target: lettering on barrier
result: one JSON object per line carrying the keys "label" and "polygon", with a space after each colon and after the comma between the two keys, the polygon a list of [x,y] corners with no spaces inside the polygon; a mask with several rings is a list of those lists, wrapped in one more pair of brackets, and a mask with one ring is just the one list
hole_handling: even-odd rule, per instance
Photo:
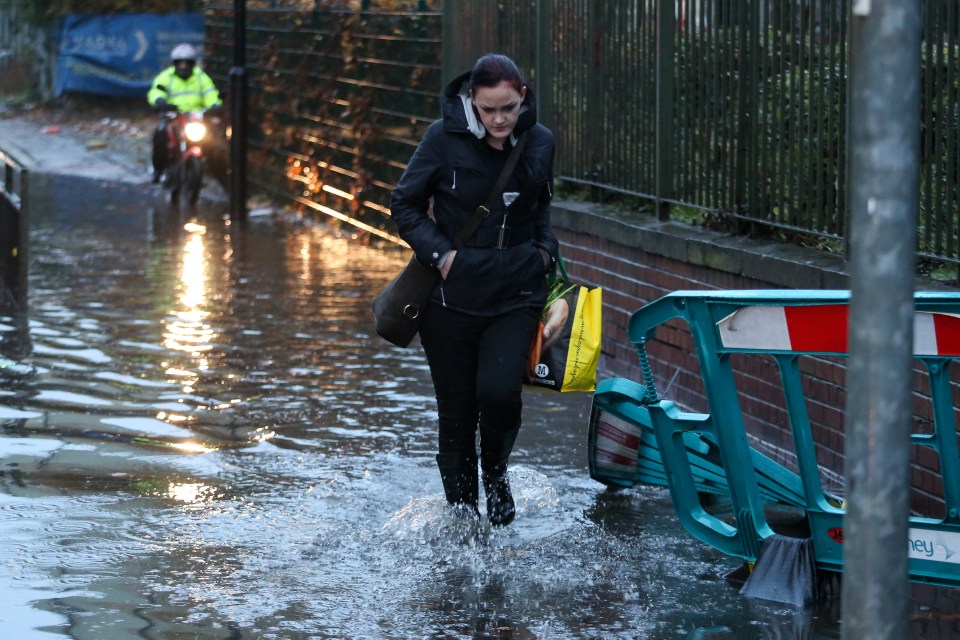
{"label": "lettering on barrier", "polygon": [[908,533],[908,554],[911,559],[919,559],[960,564],[960,534],[944,531],[911,528]]}

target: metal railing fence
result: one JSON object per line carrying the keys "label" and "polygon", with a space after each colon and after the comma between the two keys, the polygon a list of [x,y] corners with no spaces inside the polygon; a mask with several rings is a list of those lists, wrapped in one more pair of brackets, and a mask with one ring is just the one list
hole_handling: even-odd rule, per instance
{"label": "metal railing fence", "polygon": [[17,31],[16,26],[18,19],[19,0],[0,0],[0,71],[5,70],[8,66],[10,61],[17,53],[19,48],[16,36]]}
{"label": "metal railing fence", "polygon": [[[558,135],[557,174],[561,179],[652,199],[666,216],[670,205],[680,205],[726,219],[841,240],[846,230],[845,174],[847,1],[841,0],[769,0],[746,2],[727,0],[627,0],[599,3],[588,0],[540,1],[535,12],[540,21],[529,22],[530,8],[523,4],[499,4],[501,21],[528,25],[528,34],[505,38],[499,30],[484,46],[518,56],[530,54],[523,43],[539,42],[534,61],[539,95],[545,95],[542,119]],[[446,11],[477,12],[479,3],[447,0]],[[445,39],[445,47],[461,47],[458,39]]]}
{"label": "metal railing fence", "polygon": [[[542,104],[542,119],[558,137],[557,174],[560,179],[652,199],[664,217],[670,204],[686,207],[735,224],[744,233],[761,229],[798,235],[822,246],[841,247],[847,235],[847,97],[850,3],[845,0],[621,0],[599,3],[588,0],[541,0],[530,3],[446,0],[445,11],[469,17],[496,3],[498,24],[528,25],[525,35],[491,29],[489,38],[476,47],[456,38],[444,38],[446,57],[464,61],[489,48],[528,60],[530,42],[538,43],[533,63]],[[919,205],[919,255],[939,261],[960,264],[960,74],[960,9],[954,0],[929,0],[924,3],[922,122],[922,199]],[[463,21],[451,15],[450,24]]]}
{"label": "metal railing fence", "polygon": [[[256,186],[388,238],[399,240],[386,230],[390,193],[426,126],[439,114],[441,13],[424,9],[417,11],[355,10],[316,5],[301,9],[252,6],[247,9],[247,74],[249,83],[250,153],[250,180]],[[232,51],[232,15],[227,4],[207,3],[207,68],[221,87],[226,87]]]}
{"label": "metal railing fence", "polygon": [[[503,51],[522,64],[538,96],[541,119],[557,135],[557,176],[564,181],[651,200],[663,218],[685,209],[741,232],[798,235],[803,241],[842,251],[847,232],[847,91],[850,2],[846,0],[520,0],[509,3],[487,0],[363,1],[360,9],[337,8],[320,0],[294,3],[262,2],[247,10],[252,120],[263,134],[252,142],[258,169],[283,165],[284,171],[255,171],[257,182],[288,195],[307,206],[346,212],[381,230],[391,228],[386,218],[389,193],[426,125],[440,114],[438,95],[444,83],[486,51]],[[960,10],[955,0],[928,0],[924,4],[922,91],[922,177],[918,240],[920,256],[960,265],[960,59]],[[231,57],[231,10],[228,2],[206,2],[209,65],[224,85]]]}
{"label": "metal railing fence", "polygon": [[31,30],[24,28],[26,21],[26,0],[0,0],[0,92],[6,92],[18,89],[22,82],[19,76],[23,74],[23,58],[28,57],[32,54],[31,41]]}
{"label": "metal railing fence", "polygon": [[53,98],[54,78],[56,62],[56,21],[43,21],[44,6],[31,0],[0,0],[0,96],[15,96],[21,100],[25,97],[46,99]]}

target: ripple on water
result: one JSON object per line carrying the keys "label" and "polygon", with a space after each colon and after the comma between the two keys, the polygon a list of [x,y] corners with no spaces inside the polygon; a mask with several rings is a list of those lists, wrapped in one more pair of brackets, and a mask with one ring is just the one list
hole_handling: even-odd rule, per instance
{"label": "ripple on water", "polygon": [[7,542],[0,546],[0,562],[18,582],[27,581],[34,586],[44,586],[60,590],[67,586],[85,586],[96,580],[106,572],[108,566],[135,556],[137,551],[127,546],[115,544],[109,532],[116,518],[102,509],[115,501],[97,497],[92,498],[56,496],[26,498],[14,496],[3,496],[0,500],[0,536]]}
{"label": "ripple on water", "polygon": [[89,364],[102,364],[111,362],[112,358],[99,349],[93,348],[57,348],[41,343],[36,343],[33,348],[33,353],[38,356],[62,358],[67,361],[78,361]]}
{"label": "ripple on water", "polygon": [[0,521],[6,526],[20,526],[11,521],[28,521],[31,527],[36,526],[50,518],[62,514],[66,507],[67,499],[44,499],[28,498],[11,495],[0,495]]}
{"label": "ripple on water", "polygon": [[93,375],[94,378],[136,387],[153,388],[163,388],[168,389],[174,385],[167,381],[157,380],[153,380],[112,372],[102,371],[104,372],[98,372]]}
{"label": "ripple on water", "polygon": [[149,436],[179,439],[189,439],[195,435],[192,431],[178,427],[154,418],[138,417],[117,417],[113,418],[102,418],[98,421],[105,425],[117,427],[123,430]]}
{"label": "ripple on water", "polygon": [[22,420],[41,417],[42,413],[34,411],[26,411],[0,405],[0,420]]}
{"label": "ripple on water", "polygon": [[53,405],[69,405],[85,407],[97,407],[112,406],[114,402],[108,399],[95,397],[88,394],[50,389],[38,391],[32,400],[36,403],[41,403]]}

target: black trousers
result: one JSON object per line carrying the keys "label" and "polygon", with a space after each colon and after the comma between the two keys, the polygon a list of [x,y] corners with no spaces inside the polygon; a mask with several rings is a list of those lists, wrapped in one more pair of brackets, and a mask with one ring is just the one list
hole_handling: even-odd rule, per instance
{"label": "black trousers", "polygon": [[171,164],[173,157],[174,150],[171,145],[170,134],[167,129],[167,119],[161,119],[154,131],[152,142],[152,163],[155,174],[160,174]]}
{"label": "black trousers", "polygon": [[540,309],[523,308],[492,317],[477,317],[450,310],[432,302],[426,309],[420,332],[421,341],[428,360],[437,400],[439,423],[439,453],[475,453],[478,424],[501,433],[510,433],[520,427],[522,404],[521,394],[524,382],[528,352],[540,319]]}

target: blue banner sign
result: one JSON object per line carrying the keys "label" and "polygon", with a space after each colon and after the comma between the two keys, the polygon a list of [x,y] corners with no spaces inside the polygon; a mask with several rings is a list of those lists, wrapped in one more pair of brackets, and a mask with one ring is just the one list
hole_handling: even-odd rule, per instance
{"label": "blue banner sign", "polygon": [[200,48],[204,35],[204,21],[202,13],[178,13],[164,15],[148,14],[91,15],[71,14],[65,19],[59,49],[56,89],[58,97],[65,91],[131,97],[145,96],[151,81],[158,72],[170,63],[169,55],[172,48],[184,41]]}

